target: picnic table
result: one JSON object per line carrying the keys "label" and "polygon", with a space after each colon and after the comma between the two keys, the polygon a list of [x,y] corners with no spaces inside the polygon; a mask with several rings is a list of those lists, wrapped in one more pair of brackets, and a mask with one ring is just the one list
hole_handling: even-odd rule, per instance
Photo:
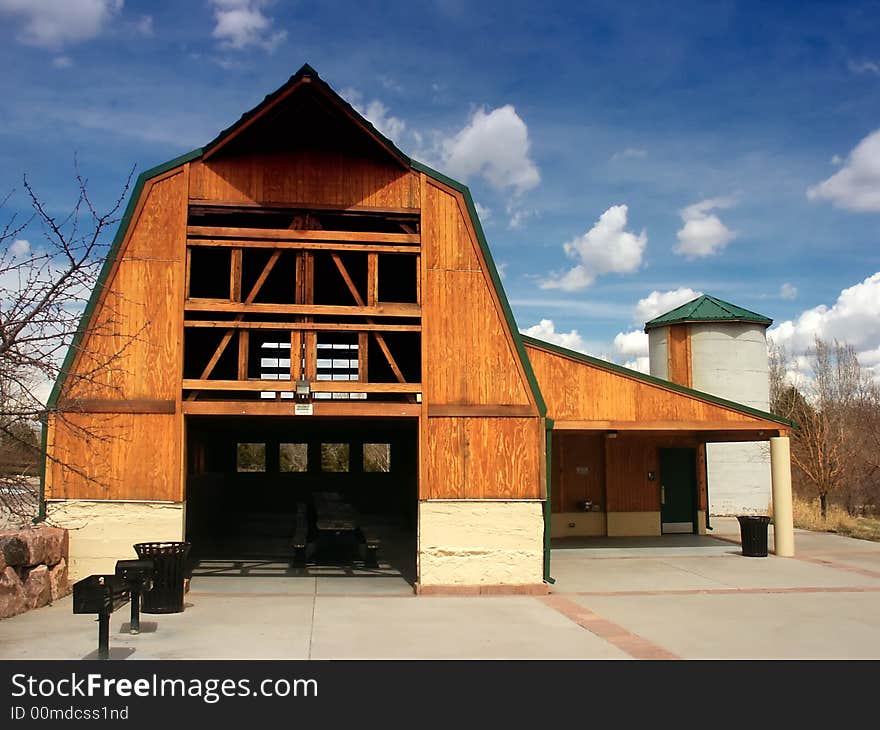
{"label": "picnic table", "polygon": [[308,530],[307,511],[302,504],[297,512],[294,542],[294,559],[297,564],[303,565],[311,554],[318,552],[322,545],[331,552],[338,553],[338,548],[346,542],[356,548],[367,567],[378,567],[377,556],[379,540],[371,530],[363,524],[354,505],[337,492],[316,492],[311,496],[314,509],[314,530]]}

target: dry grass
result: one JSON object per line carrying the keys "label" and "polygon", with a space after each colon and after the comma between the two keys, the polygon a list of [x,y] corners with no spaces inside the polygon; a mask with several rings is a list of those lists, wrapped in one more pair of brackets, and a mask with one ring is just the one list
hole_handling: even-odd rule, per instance
{"label": "dry grass", "polygon": [[880,541],[880,519],[864,517],[854,517],[838,506],[829,504],[826,520],[822,521],[818,499],[810,501],[795,496],[793,503],[793,515],[795,527],[809,530],[830,532],[861,539]]}

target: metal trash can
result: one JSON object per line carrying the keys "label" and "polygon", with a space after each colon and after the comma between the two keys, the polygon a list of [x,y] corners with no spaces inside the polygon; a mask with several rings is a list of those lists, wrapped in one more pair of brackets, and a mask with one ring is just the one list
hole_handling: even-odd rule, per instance
{"label": "metal trash can", "polygon": [[742,550],[743,556],[752,557],[768,557],[768,526],[771,518],[765,516],[737,516],[740,526]]}
{"label": "metal trash can", "polygon": [[187,557],[191,546],[190,542],[146,542],[133,545],[139,559],[152,560],[154,564],[153,585],[151,590],[143,594],[142,613],[159,614],[184,612],[184,582]]}

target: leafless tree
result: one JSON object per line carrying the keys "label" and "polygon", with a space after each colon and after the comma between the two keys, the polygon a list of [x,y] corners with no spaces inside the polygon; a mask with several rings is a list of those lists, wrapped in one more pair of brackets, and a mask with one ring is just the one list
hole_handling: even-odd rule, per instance
{"label": "leafless tree", "polygon": [[792,460],[796,470],[818,495],[822,517],[826,518],[829,497],[836,494],[851,513],[855,513],[870,494],[877,469],[876,458],[871,448],[871,440],[877,438],[868,426],[871,419],[876,419],[880,403],[876,385],[862,368],[853,346],[835,340],[830,343],[817,337],[809,354],[809,372],[804,374],[797,386],[788,382],[786,375],[792,367],[785,352],[779,348],[770,348],[771,402],[775,412],[794,420],[798,426],[793,435]]}
{"label": "leafless tree", "polygon": [[[77,188],[76,200],[70,211],[58,217],[34,190],[26,175],[23,179],[23,192],[30,210],[26,216],[10,213],[0,232],[0,456],[6,463],[0,463],[0,510],[21,518],[32,516],[36,478],[42,457],[38,434],[40,423],[46,416],[46,399],[63,366],[65,356],[72,341],[114,335],[114,316],[104,316],[85,333],[81,319],[84,306],[97,283],[109,246],[108,231],[119,222],[119,214],[131,182],[131,173],[118,197],[104,213],[97,210],[88,195],[87,182],[77,171],[75,177]],[[68,377],[87,384],[116,366],[119,354],[128,345],[123,340],[110,355],[93,361]],[[0,204],[0,214],[9,208],[12,192]],[[83,429],[82,424],[66,424],[68,428]],[[76,464],[66,464],[74,473],[78,471]]]}

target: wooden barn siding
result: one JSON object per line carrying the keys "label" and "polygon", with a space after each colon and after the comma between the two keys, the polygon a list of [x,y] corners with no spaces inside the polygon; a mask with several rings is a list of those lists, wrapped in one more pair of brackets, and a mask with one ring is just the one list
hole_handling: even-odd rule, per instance
{"label": "wooden barn siding", "polygon": [[430,404],[532,404],[532,398],[509,331],[472,229],[457,195],[426,182],[422,210],[422,244],[425,280],[423,291],[423,331],[426,353],[423,396]]}
{"label": "wooden barn siding", "polygon": [[[706,506],[706,491],[704,457],[704,448],[695,434],[670,435],[664,436],[622,435],[615,439],[606,439],[606,486],[608,511],[660,511],[660,486],[662,479],[659,462],[659,449],[664,448],[694,448],[697,480],[698,509],[704,510]],[[649,471],[654,471],[656,479],[650,482],[647,476]]]}
{"label": "wooden barn siding", "polygon": [[542,421],[536,418],[424,418],[426,433],[426,449],[423,453],[425,479],[421,481],[420,499],[516,499],[541,498],[541,485],[540,480],[541,454],[538,447],[544,435]]}
{"label": "wooden barn siding", "polygon": [[179,173],[155,183],[144,191],[144,204],[120,253],[104,294],[95,311],[92,329],[94,333],[87,336],[73,366],[74,373],[86,373],[121,350],[120,358],[111,367],[99,372],[93,382],[87,383],[75,377],[67,380],[75,390],[62,393],[62,398],[176,400],[180,392],[179,352],[180,348],[180,321],[183,291],[183,258],[186,217],[186,185],[184,172]]}
{"label": "wooden barn siding", "polygon": [[[107,283],[106,291],[96,308],[92,322],[101,334],[87,336],[73,366],[74,373],[83,373],[121,347],[125,348],[116,364],[89,384],[70,377],[59,401],[61,407],[70,398],[101,399],[103,411],[112,410],[112,401],[180,401],[180,383],[185,229],[186,225],[187,171],[185,167],[145,185],[140,204]],[[178,405],[176,414],[136,413],[68,413],[50,418],[45,495],[47,499],[134,499],[179,501],[183,500],[180,466],[183,421]]]}
{"label": "wooden barn siding", "polygon": [[[578,511],[577,503],[586,499],[601,505],[603,510],[605,505],[605,453],[604,436],[578,433],[556,433],[553,438],[553,488],[551,494],[552,508],[553,512],[571,512]],[[588,474],[578,473],[578,467],[588,467]]]}
{"label": "wooden barn siding", "polygon": [[[532,499],[544,496],[543,469],[544,430],[501,308],[461,195],[422,176],[422,238],[423,414],[436,405],[454,405],[461,409],[456,417],[425,417],[420,418],[422,458],[420,473],[420,499]],[[484,407],[520,405],[532,409],[533,417],[490,417]],[[474,417],[467,417],[467,407],[475,407]]]}
{"label": "wooden barn siding", "polygon": [[227,157],[192,163],[189,195],[194,199],[236,202],[259,202],[269,204],[311,204],[347,207],[356,205],[389,208],[419,208],[419,173],[405,171],[401,167],[372,160],[346,157],[339,153],[309,150],[285,153]]}
{"label": "wooden barn siding", "polygon": [[557,420],[604,420],[627,421],[674,420],[688,421],[723,420],[737,422],[755,421],[754,417],[734,411],[645,382],[551,353],[528,345],[527,351],[547,405],[548,417]]}
{"label": "wooden barn siding", "polygon": [[[174,414],[102,414],[69,413],[51,417],[48,448],[54,458],[47,463],[46,499],[91,499],[183,501],[180,460],[181,418]],[[85,437],[80,428],[88,429],[92,436]]]}

